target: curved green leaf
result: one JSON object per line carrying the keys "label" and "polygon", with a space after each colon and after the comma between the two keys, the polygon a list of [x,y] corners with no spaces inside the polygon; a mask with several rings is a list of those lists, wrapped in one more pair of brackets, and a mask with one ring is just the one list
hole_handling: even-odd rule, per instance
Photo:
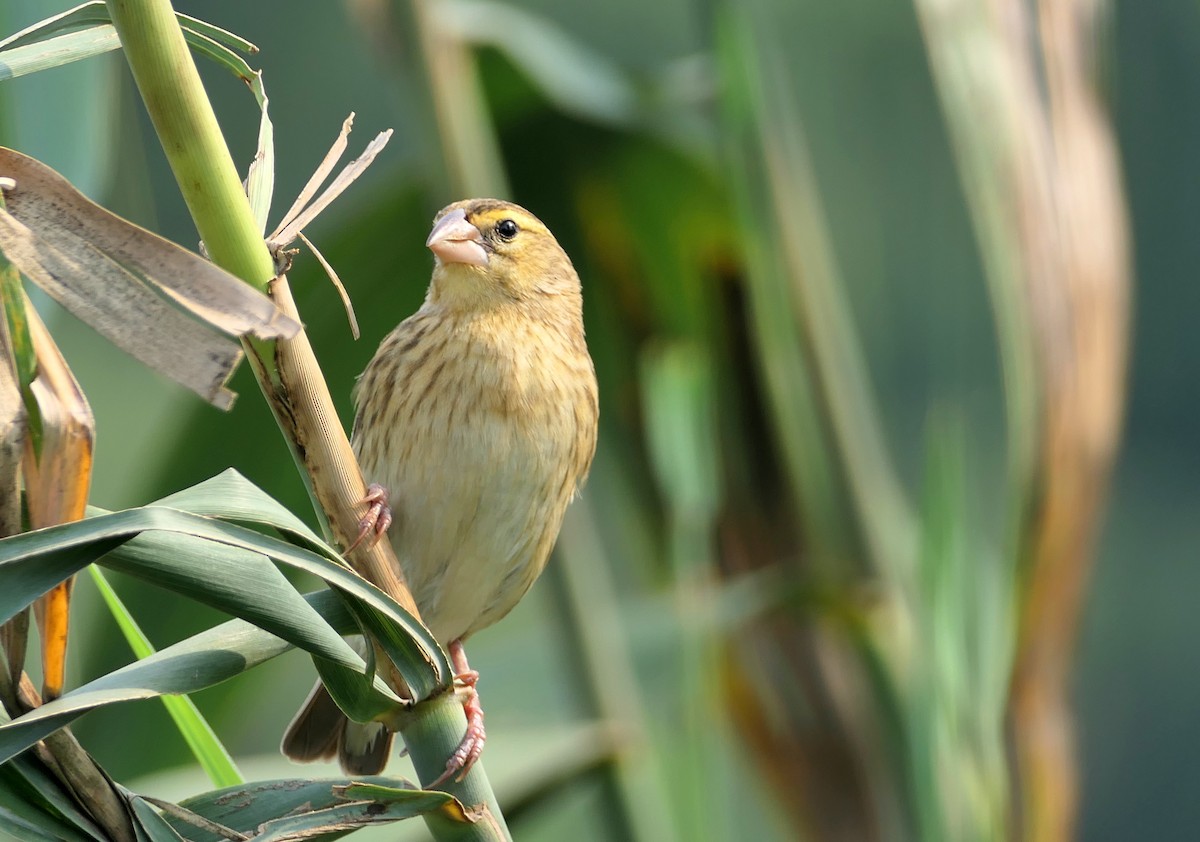
{"label": "curved green leaf", "polygon": [[290,842],[328,833],[345,833],[373,824],[388,823],[442,810],[456,810],[460,816],[464,810],[454,797],[444,793],[415,790],[386,802],[368,801],[356,801],[321,810],[302,813],[292,816],[285,816],[267,823],[260,834],[254,837],[255,842]]}
{"label": "curved green leaf", "polygon": [[0,50],[0,80],[15,78],[106,53],[119,48],[119,38],[111,25],[101,25],[59,36],[33,44]]}
{"label": "curved green leaf", "polygon": [[326,555],[334,561],[341,561],[338,552],[327,544],[298,517],[243,476],[235,469],[229,468],[216,476],[156,501],[153,505],[167,507],[223,520],[262,525],[278,530],[287,537],[298,538],[300,543]]}
{"label": "curved green leaf", "polygon": [[[428,630],[387,595],[332,559],[240,526],[158,505],[108,514],[0,540],[0,580],[6,584],[0,593],[0,621],[7,619],[57,583],[119,544],[122,551],[104,557],[103,565],[157,584],[252,622],[318,656],[353,669],[361,669],[361,659],[306,606],[286,578],[268,562],[267,558],[317,576],[358,603],[366,632],[377,638],[419,701],[447,686],[451,672],[447,658]],[[275,524],[267,512],[262,522]]]}
{"label": "curved green leaf", "polygon": [[[321,539],[301,520],[235,470],[230,468],[221,474],[197,485],[158,501],[155,505],[168,506],[221,519],[252,523],[276,529],[286,538],[311,549],[341,566],[344,562],[339,553]],[[450,669],[439,646],[425,628],[406,614],[409,622],[396,624],[377,606],[360,604],[353,609],[365,631],[371,635],[395,664],[400,665],[412,658],[410,638],[417,638],[426,652],[433,656],[435,668],[442,675],[448,675]],[[418,698],[426,697],[419,691]]]}
{"label": "curved green leaf", "polygon": [[42,20],[0,41],[0,50],[36,44],[54,36],[93,26],[99,23],[109,23],[109,17],[105,3],[100,0],[94,0]]}
{"label": "curved green leaf", "polygon": [[[43,20],[0,41],[0,79],[11,78],[63,65],[118,49],[120,43],[105,2],[93,0],[67,11]],[[255,75],[235,51],[250,54],[259,52],[255,45],[235,34],[190,16],[176,13],[185,37],[192,49],[210,58],[248,81]]]}
{"label": "curved green leaf", "polygon": [[[104,705],[171,694],[191,693],[215,685],[281,654],[292,648],[287,642],[243,620],[232,620],[191,637],[88,683],[14,720],[0,724],[0,764],[91,710]],[[304,598],[310,608],[324,618],[335,632],[346,633],[357,631],[355,621],[339,596],[331,591],[319,591]],[[388,691],[381,682],[376,682],[376,689],[385,695]]]}
{"label": "curved green leaf", "polygon": [[171,509],[151,507],[108,514],[0,540],[0,579],[5,585],[0,596],[0,617],[7,619],[61,580],[78,571],[115,545],[122,545],[123,552],[106,556],[105,566],[141,578],[247,620],[317,655],[355,668],[362,660],[305,603],[285,577],[261,553],[198,537],[224,528],[249,533],[259,548],[267,549],[267,541],[296,553],[312,554],[242,528]]}

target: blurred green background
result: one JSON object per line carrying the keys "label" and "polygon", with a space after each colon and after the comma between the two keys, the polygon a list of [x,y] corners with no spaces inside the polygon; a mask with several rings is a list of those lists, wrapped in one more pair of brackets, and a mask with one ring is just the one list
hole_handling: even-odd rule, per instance
{"label": "blurred green background", "polygon": [[[612,733],[581,730],[577,724],[620,711],[646,720],[651,749],[635,748],[633,781],[650,781],[645,798],[669,791],[675,807],[665,821],[685,838],[795,838],[786,796],[760,785],[769,770],[754,742],[732,724],[749,711],[744,679],[725,677],[727,654],[691,625],[719,633],[755,609],[724,597],[714,614],[736,619],[708,625],[717,556],[727,576],[736,556],[757,549],[787,552],[784,471],[765,418],[740,277],[736,188],[731,188],[716,92],[720,5],[682,1],[608,3],[515,0],[505,6],[459,6],[484,24],[477,75],[514,199],[538,213],[575,259],[584,287],[589,339],[602,383],[603,434],[584,512],[568,528],[585,580],[556,573],[546,577],[508,620],[480,635],[470,648],[481,674],[490,734],[487,769],[503,800],[522,780],[543,794],[509,816],[518,839],[621,839],[632,833],[612,805],[623,798],[603,769],[550,786],[545,771],[565,751],[592,751]],[[1200,822],[1196,393],[1200,370],[1187,335],[1200,301],[1187,273],[1200,260],[1200,197],[1188,162],[1200,146],[1200,7],[1192,0],[1108,3],[1097,72],[1117,132],[1134,242],[1133,346],[1125,431],[1079,639],[1074,685],[1082,792],[1079,839],[1186,838]],[[961,432],[963,516],[974,548],[999,543],[1004,527],[1004,404],[987,288],[917,19],[909,4],[874,0],[756,4],[775,29],[778,67],[801,118],[844,292],[869,372],[897,476],[915,500],[922,489],[937,417]],[[178,2],[178,8],[239,33],[259,46],[277,144],[276,215],[291,200],[330,144],[343,118],[355,110],[351,150],[392,126],[395,137],[364,178],[307,232],[335,266],[356,302],[363,338],[354,344],[331,287],[308,256],[300,257],[290,280],[343,417],[349,419],[349,390],[377,341],[421,302],[431,262],[422,245],[432,213],[459,195],[453,153],[443,157],[421,65],[402,14],[397,29],[373,17],[380,3]],[[226,416],[141,368],[41,298],[50,326],[91,400],[99,425],[93,503],[131,507],[233,467],[307,517],[310,508],[280,437],[248,371],[239,372],[237,407]],[[117,55],[0,84],[0,143],[45,161],[119,214],[194,248],[197,238],[129,76]],[[274,755],[284,725],[308,689],[313,670],[295,653],[196,698],[251,778],[313,774]],[[127,786],[170,799],[206,788],[158,702],[93,713],[76,727],[83,743]],[[87,580],[77,587],[71,654],[72,684],[114,668],[128,653]],[[217,614],[118,578],[117,587],[160,647],[220,620]],[[250,96],[227,73],[200,65],[236,159],[243,168],[253,154],[258,115]],[[617,593],[599,620],[581,621],[625,657],[576,669],[582,648],[572,589],[586,580],[588,565]],[[10,33],[62,9],[53,2],[10,0],[0,8],[0,33]],[[697,438],[686,469],[673,462],[653,427]],[[679,689],[698,679],[707,702],[680,698]],[[800,596],[818,614],[826,596]]]}

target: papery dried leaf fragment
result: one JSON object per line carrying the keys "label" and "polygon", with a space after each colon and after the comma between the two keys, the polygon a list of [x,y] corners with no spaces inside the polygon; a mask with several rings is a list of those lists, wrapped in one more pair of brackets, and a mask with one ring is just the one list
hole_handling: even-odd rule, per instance
{"label": "papery dried leaf fragment", "polygon": [[297,321],[279,311],[267,297],[205,259],[116,216],[84,197],[59,174],[28,156],[0,147],[0,175],[16,184],[5,192],[7,210],[0,210],[0,249],[24,274],[81,319],[131,355],[200,394],[218,407],[229,408],[234,396],[224,386],[241,357],[241,348],[231,337],[251,335],[266,339],[293,337],[301,328]]}

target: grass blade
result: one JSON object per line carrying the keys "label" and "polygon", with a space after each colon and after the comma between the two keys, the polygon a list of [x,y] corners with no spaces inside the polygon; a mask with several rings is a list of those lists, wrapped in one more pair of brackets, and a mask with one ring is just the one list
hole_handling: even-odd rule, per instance
{"label": "grass blade", "polygon": [[[174,723],[200,765],[214,785],[219,787],[240,785],[244,781],[233,760],[207,721],[191,699],[186,696],[163,696],[162,701]],[[136,657],[143,659],[153,655],[155,650],[100,569],[93,565],[88,569],[95,584]]]}

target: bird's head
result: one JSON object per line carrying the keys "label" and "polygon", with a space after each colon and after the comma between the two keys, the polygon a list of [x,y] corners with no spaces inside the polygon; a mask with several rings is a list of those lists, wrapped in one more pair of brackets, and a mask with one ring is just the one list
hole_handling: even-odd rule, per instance
{"label": "bird's head", "polygon": [[568,257],[545,225],[528,211],[512,203],[491,199],[472,199],[451,204],[438,213],[426,244],[434,254],[436,262],[431,290],[431,299],[454,309],[477,310],[508,304],[553,305],[560,303],[576,307],[580,291],[579,280]]}

